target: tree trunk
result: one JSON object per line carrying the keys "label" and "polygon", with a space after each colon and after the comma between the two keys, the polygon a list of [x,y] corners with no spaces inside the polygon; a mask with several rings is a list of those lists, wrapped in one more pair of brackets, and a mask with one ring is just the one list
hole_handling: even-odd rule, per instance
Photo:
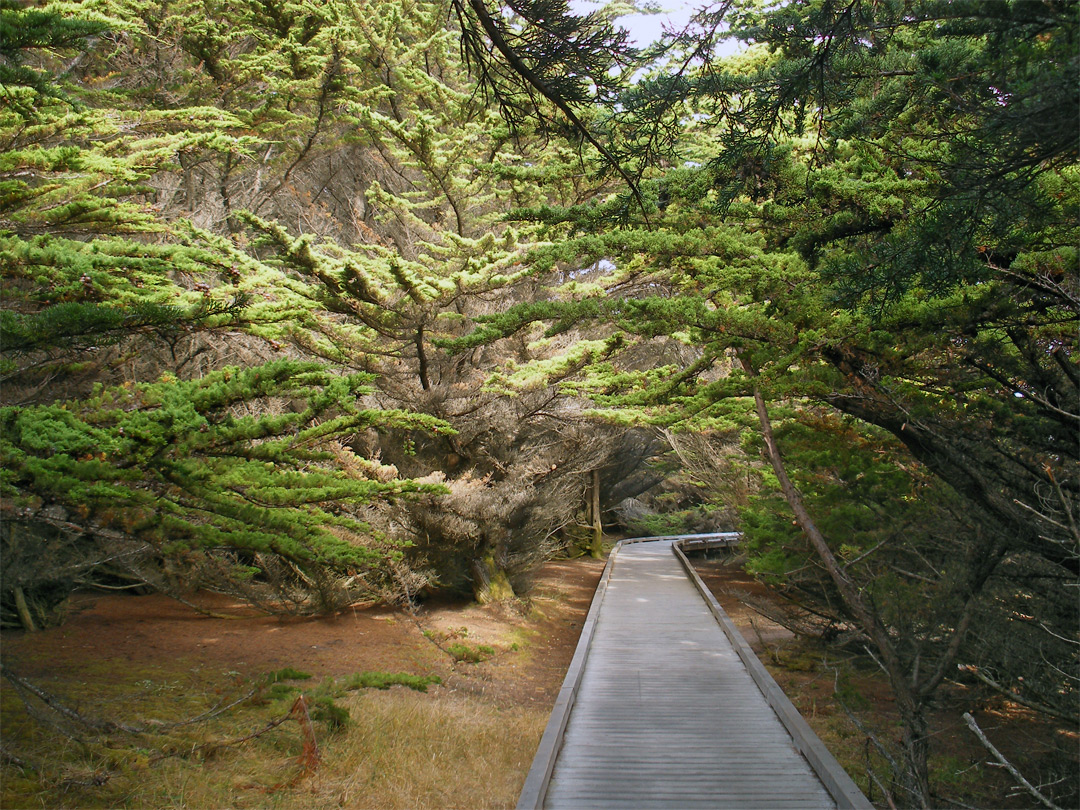
{"label": "tree trunk", "polygon": [[428,373],[428,361],[425,349],[424,340],[424,327],[421,323],[417,328],[415,335],[414,342],[417,352],[419,377],[423,390],[427,391],[431,389],[431,384]]}
{"label": "tree trunk", "polygon": [[480,604],[509,600],[516,596],[507,574],[501,563],[501,544],[488,541],[482,546],[480,555],[472,561],[473,587],[474,598]]}
{"label": "tree trunk", "polygon": [[590,556],[594,558],[599,559],[603,557],[603,550],[602,543],[603,535],[600,504],[600,478],[599,469],[593,469],[591,478],[590,495],[590,506],[592,529],[591,535]]}
{"label": "tree trunk", "polygon": [[[783,494],[799,525],[839,592],[848,611],[874,644],[890,682],[904,726],[903,742],[909,762],[913,799],[923,808],[929,808],[928,744],[924,705],[909,680],[898,653],[878,615],[864,601],[858,588],[849,579],[807,510],[799,492],[789,478],[777,445],[764,399],[755,381],[753,388],[755,406],[769,458]],[[757,373],[748,359],[738,355],[741,365],[751,379],[756,381]]]}

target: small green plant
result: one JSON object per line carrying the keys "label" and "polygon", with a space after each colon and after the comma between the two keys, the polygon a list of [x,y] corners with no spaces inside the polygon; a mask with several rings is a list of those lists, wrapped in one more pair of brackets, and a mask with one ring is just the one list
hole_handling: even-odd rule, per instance
{"label": "small green plant", "polygon": [[863,710],[870,707],[870,701],[860,692],[852,681],[848,673],[842,672],[837,677],[835,689],[835,698],[845,707],[850,710]]}
{"label": "small green plant", "polygon": [[972,790],[978,785],[982,775],[979,762],[970,762],[956,756],[943,754],[935,757],[931,764],[931,779],[934,784],[943,785],[955,790]]}
{"label": "small green plant", "polygon": [[790,672],[814,672],[819,666],[821,661],[811,654],[803,652],[792,652],[785,655],[782,654],[778,656],[778,663]]}
{"label": "small green plant", "polygon": [[351,719],[347,709],[336,704],[333,697],[328,695],[323,695],[312,698],[309,710],[310,717],[314,721],[325,722],[331,731],[337,731],[348,726]]}
{"label": "small green plant", "polygon": [[269,700],[275,701],[290,698],[292,694],[298,691],[299,687],[295,685],[282,683],[273,683],[269,691],[266,696]]}
{"label": "small green plant", "polygon": [[351,690],[366,688],[386,689],[394,685],[401,685],[420,692],[427,692],[428,686],[432,684],[438,685],[442,683],[441,678],[435,675],[421,676],[402,673],[390,673],[374,671],[367,671],[351,675],[345,682],[345,688]]}
{"label": "small green plant", "polygon": [[472,646],[462,643],[449,644],[445,649],[457,662],[477,663],[486,660],[495,654],[495,649],[487,645],[480,645]]}
{"label": "small green plant", "polygon": [[303,672],[290,667],[286,667],[279,670],[267,673],[264,677],[264,681],[268,684],[275,684],[282,681],[293,680],[307,680],[313,676],[309,673]]}

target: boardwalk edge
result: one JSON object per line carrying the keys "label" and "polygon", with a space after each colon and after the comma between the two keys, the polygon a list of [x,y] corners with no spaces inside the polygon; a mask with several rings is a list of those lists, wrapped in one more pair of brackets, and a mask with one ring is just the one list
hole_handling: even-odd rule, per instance
{"label": "boardwalk edge", "polygon": [[810,765],[841,810],[873,810],[873,806],[811,728],[757,657],[695,570],[681,548],[682,542],[677,539],[672,545],[673,551],[733,646],[768,703],[792,737],[797,748]]}
{"label": "boardwalk edge", "polygon": [[606,565],[596,589],[572,659],[518,800],[517,810],[542,810],[555,761],[561,745],[569,717],[584,670],[585,662],[595,631],[598,615],[610,580],[613,564],[619,550],[625,544],[639,540],[624,540],[616,543],[609,555]]}

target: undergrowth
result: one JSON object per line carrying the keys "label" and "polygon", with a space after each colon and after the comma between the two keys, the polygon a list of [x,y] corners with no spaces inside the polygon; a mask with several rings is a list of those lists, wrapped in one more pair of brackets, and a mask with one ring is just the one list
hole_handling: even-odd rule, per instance
{"label": "undergrowth", "polygon": [[[8,809],[31,806],[97,808],[126,806],[178,807],[244,805],[243,797],[279,795],[322,768],[354,726],[367,735],[370,718],[355,718],[350,708],[357,690],[387,690],[397,684],[419,694],[442,682],[438,675],[364,671],[310,685],[311,674],[288,666],[248,680],[232,672],[133,670],[124,677],[110,672],[107,681],[88,689],[86,682],[57,678],[26,680],[5,668],[0,693],[3,730],[0,806]],[[208,783],[196,802],[189,793],[196,774]]]}
{"label": "undergrowth", "polygon": [[460,642],[447,645],[445,649],[456,661],[468,663],[478,663],[488,659],[495,655],[495,651],[493,647],[486,645],[470,645]]}
{"label": "undergrowth", "polygon": [[352,690],[367,688],[386,689],[394,685],[402,685],[419,692],[428,692],[428,685],[438,685],[442,683],[442,679],[437,675],[418,676],[401,673],[390,673],[374,671],[359,672],[345,679],[345,688]]}

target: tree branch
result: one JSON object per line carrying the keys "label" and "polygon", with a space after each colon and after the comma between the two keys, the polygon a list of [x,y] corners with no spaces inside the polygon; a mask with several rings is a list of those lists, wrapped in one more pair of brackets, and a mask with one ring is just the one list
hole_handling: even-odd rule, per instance
{"label": "tree branch", "polygon": [[[500,29],[490,15],[482,0],[468,0],[469,5],[487,36],[509,65],[518,75],[562,112],[584,139],[588,141],[617,172],[628,185],[641,211],[647,227],[651,227],[644,201],[636,182],[607,148],[597,140],[565,100],[547,86],[543,79],[530,68],[507,42]],[[459,6],[460,0],[454,0],[455,6]]]}
{"label": "tree branch", "polygon": [[1030,783],[1004,756],[990,741],[978,725],[970,713],[964,712],[963,718],[968,726],[978,738],[981,743],[988,749],[995,758],[1014,778],[1022,786],[1043,805],[1051,810],[1063,810],[1055,804]]}

